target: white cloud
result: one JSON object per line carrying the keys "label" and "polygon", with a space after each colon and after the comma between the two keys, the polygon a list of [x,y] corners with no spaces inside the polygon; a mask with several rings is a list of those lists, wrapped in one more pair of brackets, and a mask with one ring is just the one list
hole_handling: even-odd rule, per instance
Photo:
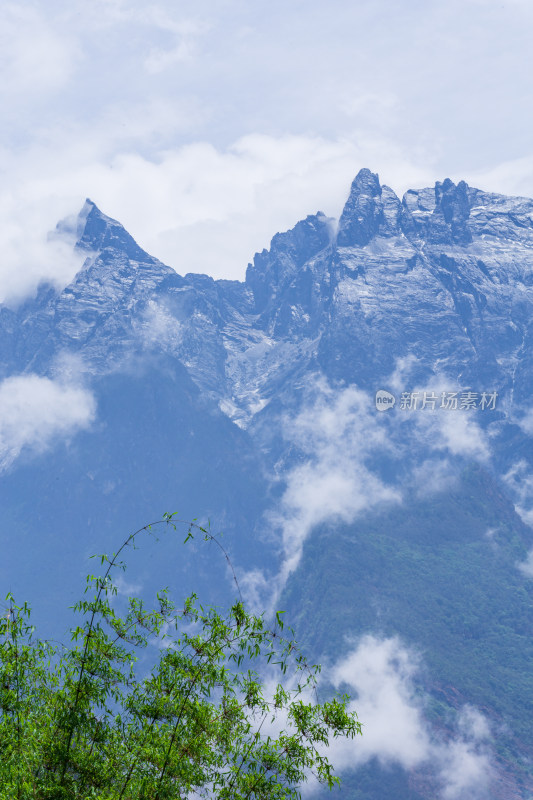
{"label": "white cloud", "polygon": [[527,434],[533,436],[533,409],[529,409],[517,422],[520,428]]}
{"label": "white cloud", "polygon": [[141,591],[142,591],[143,587],[142,583],[129,582],[123,575],[119,574],[113,578],[112,582],[117,591],[117,596],[122,597],[129,597],[138,596]]}
{"label": "white cloud", "polygon": [[182,325],[168,310],[163,303],[159,303],[151,299],[147,304],[144,314],[138,319],[133,320],[134,325],[141,339],[146,347],[150,348],[154,346],[161,347],[167,351],[175,352],[182,339]]}
{"label": "white cloud", "polygon": [[513,465],[503,477],[503,479],[507,485],[516,501],[515,509],[525,523],[533,527],[533,475],[528,464],[525,459],[521,459]]}
{"label": "white cloud", "polygon": [[464,179],[468,181],[470,185],[479,187],[497,193],[529,197],[533,196],[533,155],[528,154],[519,158],[507,159],[502,155],[502,161],[487,169],[465,172]]}
{"label": "white cloud", "polygon": [[415,492],[418,497],[423,497],[445,491],[450,489],[457,484],[459,475],[457,470],[448,458],[429,458],[424,460],[419,464],[414,466],[412,473],[412,481]]}
{"label": "white cloud", "polygon": [[269,524],[280,532],[282,548],[282,563],[276,579],[269,579],[258,570],[248,573],[241,582],[249,602],[264,608],[265,598],[261,596],[266,588],[272,605],[292,572],[300,561],[304,543],[313,528],[323,523],[349,523],[365,510],[384,504],[401,502],[401,490],[385,484],[368,465],[368,460],[381,452],[395,450],[388,437],[386,424],[382,416],[376,414],[373,402],[369,395],[352,386],[339,391],[331,389],[324,380],[317,380],[312,392],[315,400],[294,417],[286,417],[284,424],[286,439],[302,453],[302,460],[289,470],[278,511],[270,515]]}
{"label": "white cloud", "polygon": [[415,697],[412,679],[417,670],[417,660],[400,643],[396,638],[382,640],[369,635],[364,637],[355,649],[331,671],[331,680],[336,687],[345,684],[358,695],[352,704],[363,725],[363,736],[353,744],[346,741],[341,759],[345,767],[364,763],[375,756],[384,764],[397,762],[407,769],[411,769],[429,758],[430,742],[424,723],[422,707]]}
{"label": "white cloud", "polygon": [[422,768],[433,773],[438,795],[445,800],[463,800],[486,797],[493,772],[487,741],[490,735],[488,723],[484,716],[472,706],[463,707],[458,716],[455,735],[447,739],[431,726],[424,714],[425,697],[416,688],[414,680],[419,669],[419,658],[396,637],[383,639],[372,635],[363,636],[352,651],[330,669],[327,676],[338,689],[346,688],[355,695],[350,708],[356,710],[363,727],[363,736],[351,741],[334,742],[328,754],[337,769],[355,769],[375,757],[384,765],[397,764],[409,771]]}
{"label": "white cloud", "polygon": [[70,202],[62,203],[56,198],[45,196],[39,197],[37,186],[36,192],[32,199],[26,203],[22,197],[16,197],[17,192],[0,190],[0,212],[4,221],[0,233],[0,247],[2,258],[0,265],[0,301],[16,302],[35,291],[39,284],[45,279],[61,289],[70,282],[83,264],[86,255],[73,251],[73,240],[67,236],[49,235],[58,220],[71,211]]}
{"label": "white cloud", "polygon": [[197,53],[197,39],[210,29],[207,24],[192,20],[176,21],[161,9],[154,6],[152,10],[151,21],[155,26],[169,32],[173,35],[173,40],[169,47],[153,46],[144,61],[145,67],[150,74],[157,74],[176,64],[192,61]]}
{"label": "white cloud", "polygon": [[[465,411],[445,411],[432,414],[434,424],[433,429],[435,436],[435,447],[449,452],[453,455],[458,455],[476,459],[483,462],[489,460],[490,452],[487,440],[487,436],[473,416],[473,412]],[[420,420],[426,420],[420,413]]]}
{"label": "white cloud", "polygon": [[324,522],[350,522],[362,511],[383,503],[401,501],[400,491],[384,484],[366,465],[367,458],[392,447],[387,437],[386,427],[376,415],[371,399],[367,394],[352,386],[337,393],[322,382],[317,385],[318,397],[314,404],[296,416],[285,421],[286,438],[305,453],[305,461],[290,470],[281,503],[282,513],[278,521],[282,528],[285,561],[282,573],[284,579],[298,564],[303,544],[312,528]]}
{"label": "white cloud", "polygon": [[8,469],[24,449],[40,453],[52,446],[57,439],[70,437],[76,432],[89,426],[95,416],[96,404],[93,396],[87,389],[34,375],[20,375],[5,379],[0,385],[0,470]]}
{"label": "white cloud", "polygon": [[418,360],[414,354],[409,354],[396,360],[394,369],[387,382],[387,386],[399,395],[409,386],[409,378],[418,363]]}
{"label": "white cloud", "polygon": [[[533,528],[533,473],[529,464],[525,459],[521,459],[512,466],[502,478],[510,490],[515,502],[515,509],[523,521]],[[533,410],[527,410],[520,418],[515,421],[526,435],[533,436]],[[521,572],[528,577],[533,577],[533,550],[531,550],[525,562],[517,565]]]}
{"label": "white cloud", "polygon": [[445,745],[437,745],[437,759],[440,763],[439,775],[443,786],[442,796],[447,800],[455,800],[459,798],[486,798],[491,779],[494,773],[489,753],[485,743],[489,736],[490,732],[487,720],[478,710],[471,706],[465,706],[461,711],[458,722],[458,728],[459,736]]}
{"label": "white cloud", "polygon": [[17,99],[22,97],[39,105],[44,94],[51,95],[64,87],[69,81],[76,58],[76,52],[72,42],[66,39],[51,25],[47,15],[39,12],[33,4],[6,2],[0,8],[0,73],[10,78],[0,82],[0,95],[3,101],[3,115],[10,120],[14,105],[19,106]]}
{"label": "white cloud", "polygon": [[518,564],[519,569],[526,577],[533,578],[533,548],[528,554],[527,559],[523,562]]}
{"label": "white cloud", "polygon": [[[418,396],[416,409],[409,411],[396,410],[399,419],[408,424],[414,425],[416,437],[433,451],[441,451],[449,455],[469,458],[485,463],[490,459],[490,450],[487,433],[476,420],[476,415],[484,412],[474,409],[460,409],[460,401],[463,388],[441,375],[436,375],[424,386],[409,387],[404,384],[398,391],[411,391]],[[457,408],[440,408],[440,401],[443,393],[457,393]],[[434,410],[430,405],[424,409],[423,404],[424,394],[437,397]],[[396,367],[394,375],[398,387],[402,374]]]}

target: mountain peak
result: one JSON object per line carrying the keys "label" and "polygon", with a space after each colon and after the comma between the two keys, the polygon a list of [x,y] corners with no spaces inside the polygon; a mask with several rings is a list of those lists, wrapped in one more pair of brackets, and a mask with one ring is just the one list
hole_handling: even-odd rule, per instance
{"label": "mountain peak", "polygon": [[376,234],[389,235],[394,234],[398,225],[398,215],[400,211],[400,201],[390,187],[381,186],[378,174],[372,172],[367,168],[363,168],[358,173],[352,183],[349,196],[342,213],[339,223],[337,242],[338,246],[365,246]]}
{"label": "mountain peak", "polygon": [[435,208],[434,215],[437,219],[441,217],[448,228],[454,243],[465,244],[473,240],[467,226],[467,222],[470,216],[470,204],[468,194],[468,185],[463,179],[456,185],[451,179],[447,178],[442,182],[435,182]]}
{"label": "mountain peak", "polygon": [[378,173],[373,173],[369,168],[361,168],[352,182],[351,191],[355,191],[360,194],[364,194],[372,196],[377,196],[381,194],[381,187]]}
{"label": "mountain peak", "polygon": [[257,311],[262,312],[275,295],[281,285],[293,278],[307,261],[329,245],[332,237],[332,220],[319,211],[314,215],[308,215],[305,220],[301,220],[291,229],[283,233],[277,233],[271,240],[270,249],[255,254],[253,263],[248,266],[246,277],[246,283],[253,291]]}
{"label": "mountain peak", "polygon": [[93,201],[87,198],[78,215],[76,228],[77,240],[76,247],[83,250],[100,252],[105,249],[111,249],[120,251],[125,254],[131,259],[145,260],[151,258],[145,251],[140,248],[133,238],[118,221],[104,214]]}

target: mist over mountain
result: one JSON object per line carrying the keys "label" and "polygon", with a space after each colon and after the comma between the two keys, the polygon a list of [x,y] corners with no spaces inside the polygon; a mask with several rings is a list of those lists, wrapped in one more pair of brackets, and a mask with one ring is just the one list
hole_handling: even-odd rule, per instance
{"label": "mist over mountain", "polygon": [[[176,271],[144,252],[124,228],[88,199],[76,221],[59,222],[55,236],[73,238],[84,266],[66,288],[45,285],[17,307],[0,307],[1,586],[34,605],[39,625],[55,634],[69,622],[60,611],[78,598],[90,553],[114,550],[130,531],[177,509],[183,518],[199,517],[221,530],[249,602],[257,609],[285,608],[309,656],[324,664],[324,688],[348,689],[364,726],[362,739],[332,749],[344,779],[339,797],[361,800],[437,798],[529,798],[533,796],[533,604],[533,200],[490,193],[448,180],[398,196],[365,168],[355,178],[339,222],[319,211],[273,237],[270,248],[255,255],[243,283]],[[168,536],[132,555],[131,580],[146,592],[167,584],[178,592],[196,590],[212,602],[224,602],[233,590],[222,563],[193,544],[190,552]],[[378,391],[390,398],[386,411],[375,402]]]}

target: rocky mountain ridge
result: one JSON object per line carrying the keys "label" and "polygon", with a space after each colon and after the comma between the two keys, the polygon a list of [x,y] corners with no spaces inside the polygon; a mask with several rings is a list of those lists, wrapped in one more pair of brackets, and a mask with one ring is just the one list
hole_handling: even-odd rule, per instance
{"label": "rocky mountain ridge", "polygon": [[[409,354],[434,371],[448,372],[467,385],[487,379],[503,393],[512,391],[515,402],[524,403],[533,389],[530,352],[533,286],[533,200],[495,195],[446,180],[432,190],[408,191],[401,200],[366,168],[356,176],[336,231],[332,221],[319,212],[273,238],[270,249],[256,255],[243,283],[187,274],[183,277],[142,251],[127,232],[88,200],[80,216],[82,231],[76,247],[89,252],[84,268],[61,293],[45,288],[9,322],[14,332],[4,338],[4,374],[23,362],[25,369],[44,371],[60,348],[81,353],[91,373],[116,367],[135,349],[160,348],[183,362],[197,384],[240,424],[245,426],[274,397],[286,376],[314,364],[331,378],[367,385],[370,373],[379,380],[392,373],[395,360]],[[350,327],[350,341],[345,341],[346,320],[356,318],[359,324]],[[5,355],[5,339],[11,339],[11,359]]]}

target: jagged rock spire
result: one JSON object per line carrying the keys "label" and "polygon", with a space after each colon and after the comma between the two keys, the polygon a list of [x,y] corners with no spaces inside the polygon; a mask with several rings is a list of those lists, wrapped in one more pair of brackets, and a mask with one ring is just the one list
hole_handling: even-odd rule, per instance
{"label": "jagged rock spire", "polygon": [[339,222],[337,241],[338,246],[364,246],[377,234],[388,236],[393,235],[398,232],[399,220],[401,212],[401,204],[395,193],[387,186],[380,186],[379,176],[365,168],[360,170],[352,183],[350,193]]}
{"label": "jagged rock spire", "polygon": [[108,248],[118,249],[130,258],[144,260],[151,257],[138,245],[132,237],[119,222],[101,212],[94,202],[87,198],[78,216],[78,234],[77,247],[89,251],[101,251]]}

